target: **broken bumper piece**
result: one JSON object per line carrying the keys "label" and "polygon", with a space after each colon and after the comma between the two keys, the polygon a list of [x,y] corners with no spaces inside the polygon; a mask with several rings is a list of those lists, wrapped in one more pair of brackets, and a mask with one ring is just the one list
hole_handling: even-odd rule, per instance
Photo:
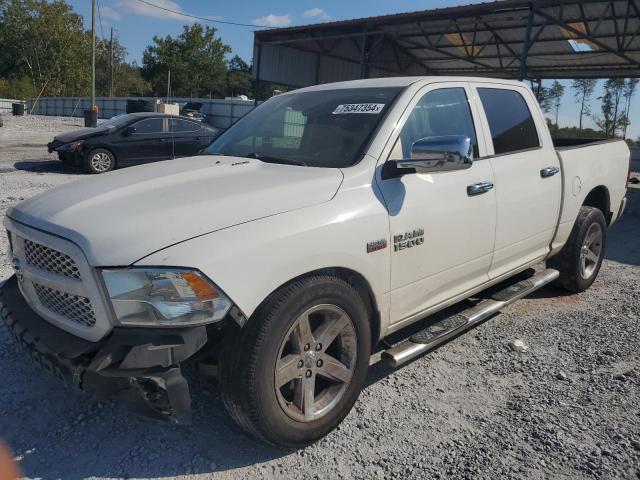
{"label": "broken bumper piece", "polygon": [[191,424],[191,403],[188,383],[182,374],[180,364],[191,357],[203,347],[208,339],[205,326],[166,329],[116,328],[100,342],[90,342],[70,334],[54,326],[39,316],[28,306],[19,290],[17,279],[14,275],[0,287],[0,315],[21,348],[29,354],[33,361],[66,383],[104,398],[116,398],[137,413],[157,419],[182,424]]}

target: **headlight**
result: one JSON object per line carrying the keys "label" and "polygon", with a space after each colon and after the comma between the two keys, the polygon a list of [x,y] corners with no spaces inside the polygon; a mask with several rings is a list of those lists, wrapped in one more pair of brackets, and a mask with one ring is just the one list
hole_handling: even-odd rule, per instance
{"label": "headlight", "polygon": [[178,326],[211,323],[223,319],[233,304],[212,282],[195,270],[178,269],[131,268],[126,269],[102,270],[102,274],[116,317],[121,324],[131,326]]}
{"label": "headlight", "polygon": [[84,140],[81,140],[73,142],[65,144],[64,144],[56,148],[57,151],[73,151],[78,149],[84,142]]}

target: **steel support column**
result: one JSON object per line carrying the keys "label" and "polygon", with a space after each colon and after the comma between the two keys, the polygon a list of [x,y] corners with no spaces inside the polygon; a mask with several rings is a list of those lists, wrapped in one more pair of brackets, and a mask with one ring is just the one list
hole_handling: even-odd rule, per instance
{"label": "steel support column", "polygon": [[256,75],[254,83],[254,106],[258,106],[258,95],[260,87],[260,73],[261,55],[262,47],[261,43],[257,42],[256,67]]}
{"label": "steel support column", "polygon": [[534,14],[533,5],[530,4],[529,9],[529,14],[528,18],[524,44],[522,54],[520,61],[520,66],[518,78],[521,82],[524,80],[527,74],[527,62],[528,52],[531,45],[531,33],[533,21]]}
{"label": "steel support column", "polygon": [[366,28],[362,35],[361,42],[361,47],[360,70],[360,78],[362,79],[367,78],[368,71],[367,64],[367,43]]}

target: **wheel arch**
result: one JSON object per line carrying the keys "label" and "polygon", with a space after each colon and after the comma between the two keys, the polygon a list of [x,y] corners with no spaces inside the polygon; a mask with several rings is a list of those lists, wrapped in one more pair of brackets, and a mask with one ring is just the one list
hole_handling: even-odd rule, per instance
{"label": "wheel arch", "polygon": [[108,151],[113,157],[114,161],[114,170],[118,165],[118,158],[112,148],[106,146],[100,145],[91,145],[85,154],[85,160],[88,160],[91,153],[92,152],[99,149]]}
{"label": "wheel arch", "polygon": [[376,345],[380,338],[381,330],[381,317],[376,298],[370,284],[362,274],[350,268],[342,267],[326,267],[307,272],[290,279],[277,287],[265,298],[255,310],[249,319],[249,322],[267,301],[271,297],[289,284],[308,277],[320,275],[326,275],[338,278],[346,282],[355,289],[362,299],[368,314],[371,331],[372,347]]}
{"label": "wheel arch", "polygon": [[595,187],[588,193],[583,202],[582,206],[587,206],[596,208],[602,211],[608,226],[611,222],[612,216],[610,206],[610,193],[606,186],[600,185]]}

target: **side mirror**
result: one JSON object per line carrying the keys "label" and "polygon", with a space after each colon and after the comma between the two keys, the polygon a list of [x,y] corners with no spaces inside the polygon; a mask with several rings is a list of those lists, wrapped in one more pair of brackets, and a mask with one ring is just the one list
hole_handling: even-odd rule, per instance
{"label": "side mirror", "polygon": [[460,170],[466,169],[471,167],[473,162],[473,147],[469,137],[462,135],[450,135],[446,136],[436,136],[423,138],[416,141],[412,144],[410,154],[410,159],[404,159],[396,161],[396,167],[399,174],[408,173],[433,173]]}
{"label": "side mirror", "polygon": [[123,131],[123,136],[130,136],[136,132],[136,127],[134,126],[127,126]]}

